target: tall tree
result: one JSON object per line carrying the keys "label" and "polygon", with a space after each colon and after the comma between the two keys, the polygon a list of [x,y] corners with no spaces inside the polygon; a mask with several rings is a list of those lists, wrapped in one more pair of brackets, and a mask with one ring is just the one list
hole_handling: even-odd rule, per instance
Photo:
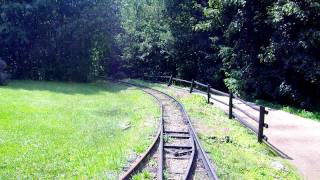
{"label": "tall tree", "polygon": [[164,0],[124,0],[122,3],[122,23],[124,30],[119,39],[123,52],[122,57],[125,71],[132,76],[136,77],[148,72],[150,74],[161,74],[170,71],[172,68],[172,52],[171,48],[172,44],[172,37],[171,33],[165,12]]}

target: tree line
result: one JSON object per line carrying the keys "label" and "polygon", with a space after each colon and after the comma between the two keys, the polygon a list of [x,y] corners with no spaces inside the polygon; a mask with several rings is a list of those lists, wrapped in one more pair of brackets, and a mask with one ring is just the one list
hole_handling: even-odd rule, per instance
{"label": "tree line", "polygon": [[179,1],[159,0],[75,0],[71,1],[53,0],[28,0],[12,1],[2,0],[0,7],[0,56],[8,65],[7,70],[14,79],[58,80],[71,81],[91,81],[103,76],[120,78],[125,77],[141,77],[146,74],[151,75],[172,75],[186,79],[197,79],[201,81],[210,83],[213,87],[226,91],[231,91],[240,96],[248,98],[258,98],[292,104],[306,108],[317,107],[320,100],[320,54],[316,51],[320,50],[320,2],[316,0],[190,0]]}
{"label": "tree line", "polygon": [[92,80],[108,71],[108,59],[112,58],[115,51],[114,40],[120,28],[120,23],[118,17],[119,7],[115,1],[85,0],[68,1],[58,0],[32,0],[22,1],[2,1],[0,9],[0,55],[7,63],[13,78],[18,79],[25,79],[79,81],[87,81]]}

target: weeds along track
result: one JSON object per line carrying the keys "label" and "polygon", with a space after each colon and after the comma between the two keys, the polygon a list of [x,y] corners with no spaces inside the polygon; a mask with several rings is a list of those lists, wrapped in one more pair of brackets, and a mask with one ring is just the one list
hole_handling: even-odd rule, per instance
{"label": "weeds along track", "polygon": [[173,97],[167,94],[157,90],[143,86],[121,81],[120,83],[130,86],[137,87],[154,97],[158,102],[161,108],[161,118],[158,132],[153,142],[146,152],[127,169],[126,172],[121,175],[120,179],[131,179],[133,176],[142,172],[146,172],[150,175],[152,179],[158,179],[160,180],[165,179],[174,180],[197,179],[205,180],[208,179],[218,179],[214,168],[202,147],[191,123],[190,119],[185,110],[182,104]]}

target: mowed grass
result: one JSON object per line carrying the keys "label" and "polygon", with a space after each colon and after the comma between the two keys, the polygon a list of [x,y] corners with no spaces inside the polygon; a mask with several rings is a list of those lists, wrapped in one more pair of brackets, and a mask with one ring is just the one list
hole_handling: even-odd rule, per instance
{"label": "mowed grass", "polygon": [[143,152],[151,142],[157,128],[159,112],[159,108],[152,98],[141,91],[128,88],[114,83],[106,82],[91,84],[21,81],[14,81],[5,87],[0,87],[0,179],[50,179],[54,178],[63,179],[88,179],[97,178],[116,179],[128,160]]}
{"label": "mowed grass", "polygon": [[221,110],[213,105],[207,105],[205,97],[193,94],[191,96],[187,91],[174,89],[168,89],[165,85],[149,83],[132,79],[132,82],[140,83],[160,90],[168,93],[176,97],[181,102],[182,102],[191,118],[201,142],[204,147],[217,168],[217,172],[220,179],[288,179],[292,180],[301,178],[296,169],[291,166],[287,161],[279,157],[275,154],[264,144],[258,144],[256,135],[251,132],[235,120],[230,120],[226,114]]}

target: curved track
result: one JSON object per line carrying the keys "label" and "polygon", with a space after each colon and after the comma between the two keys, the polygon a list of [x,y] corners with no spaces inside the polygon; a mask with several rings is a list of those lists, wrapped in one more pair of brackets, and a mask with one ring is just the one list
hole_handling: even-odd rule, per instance
{"label": "curved track", "polygon": [[209,179],[218,179],[216,172],[202,147],[191,123],[190,119],[185,110],[182,104],[173,97],[163,92],[143,86],[120,81],[125,85],[138,87],[155,98],[158,102],[161,108],[161,118],[158,133],[152,144],[148,149],[119,179],[131,179],[136,174],[143,171],[147,171],[153,179],[160,179],[158,180],[167,179],[200,179],[204,180]]}

